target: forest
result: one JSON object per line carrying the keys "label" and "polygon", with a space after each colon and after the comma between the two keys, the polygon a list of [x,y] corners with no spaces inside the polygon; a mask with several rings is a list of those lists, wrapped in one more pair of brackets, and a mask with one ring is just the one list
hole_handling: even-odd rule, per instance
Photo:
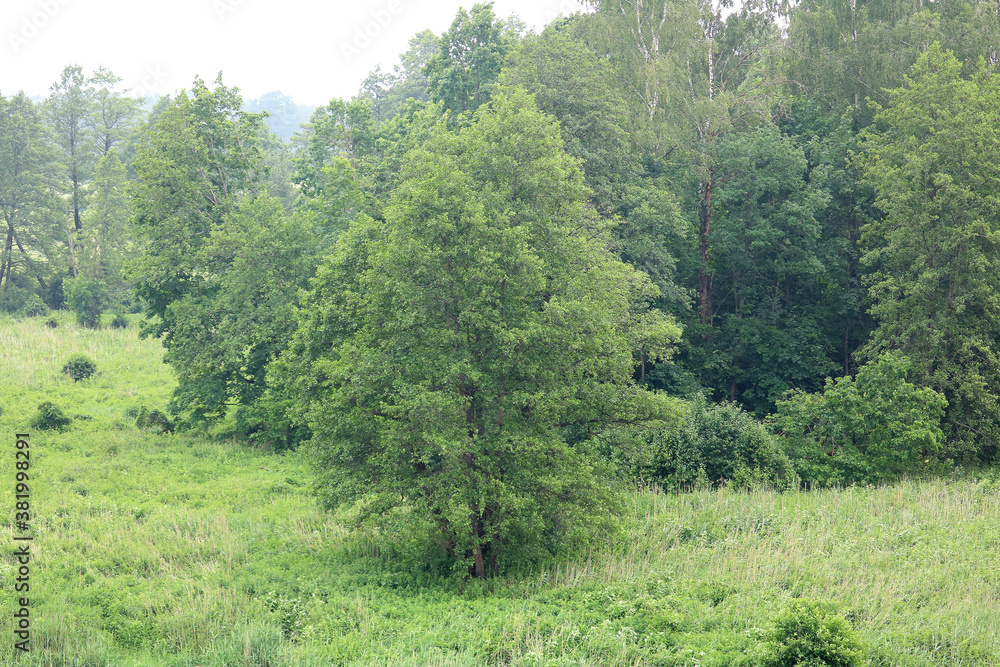
{"label": "forest", "polygon": [[[763,0],[734,5],[713,0],[591,0],[588,11],[557,19],[537,33],[483,3],[459,11],[447,32],[417,32],[395,66],[372,70],[352,99],[334,99],[310,113],[279,93],[247,102],[219,76],[153,102],[132,96],[112,71],[68,65],[45,99],[0,94],[0,311],[16,322],[39,322],[93,332],[132,327],[163,350],[172,390],[127,415],[150,438],[215,433],[249,450],[308,460],[313,501],[357,530],[394,536],[376,549],[406,569],[462,582],[511,576],[583,548],[598,535],[620,536],[635,492],[819,494],[994,474],[1000,437],[1000,4],[983,0]],[[868,664],[846,634],[837,654],[796,663],[775,643],[759,664]],[[823,605],[794,609],[836,635],[846,622]],[[58,404],[40,405],[31,431],[64,430]]]}

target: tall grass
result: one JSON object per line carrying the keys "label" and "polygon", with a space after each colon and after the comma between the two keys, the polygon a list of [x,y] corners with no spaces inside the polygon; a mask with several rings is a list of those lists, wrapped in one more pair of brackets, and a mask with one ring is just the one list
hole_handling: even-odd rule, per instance
{"label": "tall grass", "polygon": [[[41,318],[0,323],[0,443],[8,440],[26,423],[14,405],[53,400],[76,418],[68,431],[32,433],[33,568],[32,573],[33,652],[16,665],[246,665],[750,665],[775,616],[797,598],[832,600],[863,638],[873,665],[1000,665],[1000,497],[995,484],[970,480],[908,481],[890,487],[796,493],[700,491],[677,495],[648,490],[635,493],[622,520],[624,539],[581,547],[577,555],[484,582],[457,580],[402,566],[386,557],[380,535],[355,533],[314,505],[309,467],[297,453],[267,454],[237,442],[190,433],[165,436],[137,429],[125,412],[141,404],[162,409],[174,384],[157,341],[136,339],[135,329],[83,331],[65,317],[55,331],[44,327]],[[75,384],[58,372],[66,357],[79,351],[98,364],[99,376]],[[13,509],[13,455],[0,450],[0,506]],[[0,577],[9,601],[15,563],[0,557]],[[0,636],[11,637],[11,617],[3,615]],[[0,664],[16,664],[8,646],[0,651]]]}

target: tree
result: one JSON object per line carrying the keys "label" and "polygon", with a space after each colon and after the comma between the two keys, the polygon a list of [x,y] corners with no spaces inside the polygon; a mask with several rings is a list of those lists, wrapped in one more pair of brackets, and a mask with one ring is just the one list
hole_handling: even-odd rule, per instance
{"label": "tree", "polygon": [[531,93],[541,110],[559,120],[566,152],[581,160],[585,181],[592,193],[591,200],[598,212],[609,217],[618,216],[615,233],[621,258],[648,274],[661,291],[661,299],[679,303],[687,300],[674,282],[674,259],[669,250],[684,236],[685,229],[676,199],[664,181],[643,172],[639,154],[634,150],[621,109],[626,103],[614,82],[611,67],[586,45],[575,29],[579,22],[569,20],[549,26],[540,36],[530,35],[524,39],[501,76],[501,83],[521,86]]}
{"label": "tree", "polygon": [[444,103],[445,109],[456,115],[473,111],[489,99],[496,85],[506,56],[515,46],[518,34],[493,14],[493,2],[475,4],[468,13],[464,8],[459,10],[449,30],[441,35],[438,54],[429,59],[424,71],[428,78],[428,88],[432,101]]}
{"label": "tree", "polygon": [[120,145],[135,131],[141,114],[141,100],[127,97],[128,90],[117,90],[122,79],[105,67],[99,67],[88,80],[89,87],[86,92],[91,104],[90,115],[87,122],[96,145],[96,154],[98,158],[103,157]]}
{"label": "tree", "polygon": [[87,128],[91,115],[92,104],[87,94],[85,78],[81,67],[77,65],[64,68],[59,81],[51,86],[51,93],[46,103],[47,114],[61,152],[70,188],[72,218],[76,230],[82,229],[81,215],[84,199],[83,188],[88,180],[95,158],[95,148],[87,137]]}
{"label": "tree", "polygon": [[176,368],[180,382],[171,406],[175,414],[186,414],[191,422],[221,418],[230,406],[250,407],[267,389],[264,370],[292,328],[290,308],[295,294],[308,278],[312,242],[295,222],[286,220],[279,202],[267,195],[261,142],[265,132],[262,115],[244,112],[238,90],[223,86],[220,75],[213,90],[196,78],[191,94],[183,93],[174,98],[147,133],[135,163],[137,178],[131,191],[134,221],[146,246],[142,256],[129,263],[127,273],[146,306],[147,320],[141,333],[164,337],[165,360]]}
{"label": "tree", "polygon": [[38,281],[41,288],[45,289],[44,268],[39,262],[50,256],[54,240],[61,238],[58,222],[61,218],[58,199],[55,194],[56,170],[56,155],[47,138],[38,109],[23,92],[11,98],[0,97],[0,219],[3,225],[3,245],[0,249],[0,279],[4,293],[8,292],[19,263]]}
{"label": "tree", "polygon": [[[432,522],[443,552],[477,578],[555,547],[560,539],[605,515],[609,494],[587,435],[612,422],[634,422],[659,416],[663,403],[632,382],[638,341],[662,351],[679,335],[679,328],[644,308],[657,292],[646,276],[618,260],[610,250],[607,226],[587,212],[587,194],[577,163],[564,153],[558,125],[538,111],[526,92],[502,90],[474,115],[474,124],[454,134],[440,124],[426,143],[409,154],[403,177],[382,222],[362,217],[354,221],[320,269],[299,311],[300,323],[292,348],[279,362],[291,385],[289,393],[303,397],[299,418],[309,423],[322,500],[328,506],[363,499],[363,516],[385,515],[402,506],[401,519]],[[567,440],[567,428],[581,435]]]}
{"label": "tree", "polygon": [[949,402],[946,425],[951,447],[956,451],[975,452],[988,460],[996,455],[1000,441],[1000,360],[997,342],[1000,337],[1000,128],[994,120],[1000,101],[1000,78],[983,64],[972,78],[961,77],[962,62],[936,44],[918,59],[902,87],[889,91],[888,105],[877,108],[874,123],[864,136],[864,151],[857,162],[877,193],[876,205],[885,214],[863,228],[864,264],[873,305],[871,311],[879,323],[865,349],[868,358],[896,349],[912,359],[914,381],[944,394]]}
{"label": "tree", "polygon": [[112,304],[121,305],[126,298],[127,288],[120,273],[127,260],[137,256],[137,246],[127,227],[130,215],[130,208],[127,196],[127,182],[126,169],[116,149],[112,148],[97,164],[93,180],[87,189],[88,207],[83,216],[84,228],[74,235],[75,240],[72,247],[73,277],[64,281],[64,290],[69,297],[68,302],[76,310],[80,323],[91,327],[98,326],[103,309]]}
{"label": "tree", "polygon": [[853,107],[857,127],[865,127],[871,120],[871,111],[865,104],[866,97],[885,105],[888,90],[899,86],[905,74],[920,54],[936,40],[957,53],[959,59],[972,67],[980,56],[996,61],[1000,32],[1000,6],[987,0],[960,0],[944,3],[907,0],[803,0],[791,11],[786,44],[791,53],[787,61],[789,82],[797,93],[807,95],[825,110],[840,115],[848,106]]}
{"label": "tree", "polygon": [[439,50],[439,39],[431,30],[425,30],[411,37],[407,51],[400,55],[400,64],[394,65],[392,73],[382,72],[380,65],[371,71],[364,81],[357,97],[371,100],[374,119],[381,123],[389,121],[399,113],[406,100],[431,101],[427,91],[429,79],[424,70],[428,62]]}
{"label": "tree", "polygon": [[822,282],[826,272],[820,247],[821,230],[816,215],[828,197],[814,182],[817,174],[809,172],[803,150],[771,124],[763,124],[754,130],[728,134],[718,140],[714,200],[714,241],[709,264],[713,277],[714,329],[710,338],[693,342],[692,356],[698,358],[702,382],[729,400],[738,401],[762,417],[790,387],[816,389],[826,375],[836,369],[823,336]]}
{"label": "tree", "polygon": [[775,77],[770,70],[770,47],[778,41],[773,19],[777,2],[752,3],[723,20],[723,3],[701,0],[657,0],[651,3],[638,0],[589,0],[596,8],[597,41],[611,57],[617,75],[628,94],[632,135],[648,160],[662,165],[666,160],[681,164],[691,195],[691,213],[697,224],[699,266],[697,290],[698,320],[706,337],[713,323],[711,254],[713,218],[716,208],[712,201],[720,162],[716,153],[719,142],[727,133],[753,127],[759,118],[769,118]]}

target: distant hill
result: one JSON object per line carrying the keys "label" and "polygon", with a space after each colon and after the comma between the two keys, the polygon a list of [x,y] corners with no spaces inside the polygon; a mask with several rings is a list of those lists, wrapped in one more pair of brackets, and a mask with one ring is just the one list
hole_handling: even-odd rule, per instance
{"label": "distant hill", "polygon": [[284,141],[289,141],[293,134],[299,130],[301,124],[308,121],[316,107],[312,106],[295,104],[292,98],[279,91],[271,91],[258,98],[246,102],[245,109],[250,112],[257,113],[265,111],[270,114],[266,121],[272,131]]}

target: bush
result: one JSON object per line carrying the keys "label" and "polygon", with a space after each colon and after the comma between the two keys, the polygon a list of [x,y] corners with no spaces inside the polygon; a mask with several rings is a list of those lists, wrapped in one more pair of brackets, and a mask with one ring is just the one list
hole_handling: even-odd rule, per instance
{"label": "bush", "polygon": [[30,423],[31,428],[38,430],[62,430],[71,423],[71,419],[65,416],[62,412],[60,408],[51,402],[44,402],[38,406],[38,410]]}
{"label": "bush", "polygon": [[835,604],[820,601],[796,600],[777,618],[770,639],[765,646],[765,655],[760,664],[764,667],[853,667],[863,664],[866,658],[865,650],[847,620],[838,613]]}
{"label": "bush", "polygon": [[41,297],[29,290],[15,287],[5,292],[0,292],[0,312],[5,312],[17,318],[31,317],[48,314],[48,309]]}
{"label": "bush", "polygon": [[794,488],[798,480],[790,461],[764,426],[734,404],[711,404],[701,395],[688,402],[687,410],[679,424],[663,424],[643,428],[634,433],[623,462],[629,474],[670,488],[679,488],[705,482],[717,486],[729,484],[742,488],[764,486],[780,489]]}
{"label": "bush", "polygon": [[128,320],[120,313],[116,313],[111,323],[111,327],[117,329],[124,329],[128,327]]}
{"label": "bush", "polygon": [[855,483],[880,483],[890,481],[906,473],[921,470],[941,447],[945,437],[940,425],[948,402],[944,396],[927,387],[918,387],[906,380],[909,364],[906,358],[891,354],[886,354],[860,367],[855,379],[850,376],[827,380],[823,392],[814,394],[797,391],[778,403],[776,413],[769,418],[769,422],[803,481],[810,486],[828,486]]}
{"label": "bush", "polygon": [[96,371],[96,366],[95,362],[85,355],[81,354],[71,356],[61,371],[76,381],[83,380],[92,377]]}
{"label": "bush", "polygon": [[149,411],[144,405],[138,412],[136,416],[136,424],[139,428],[152,430],[161,434],[174,432],[175,425],[163,413],[158,410]]}
{"label": "bush", "polygon": [[67,302],[76,313],[78,324],[90,328],[99,328],[101,315],[108,298],[107,289],[105,285],[99,281],[81,276],[64,280],[64,289],[66,293]]}

